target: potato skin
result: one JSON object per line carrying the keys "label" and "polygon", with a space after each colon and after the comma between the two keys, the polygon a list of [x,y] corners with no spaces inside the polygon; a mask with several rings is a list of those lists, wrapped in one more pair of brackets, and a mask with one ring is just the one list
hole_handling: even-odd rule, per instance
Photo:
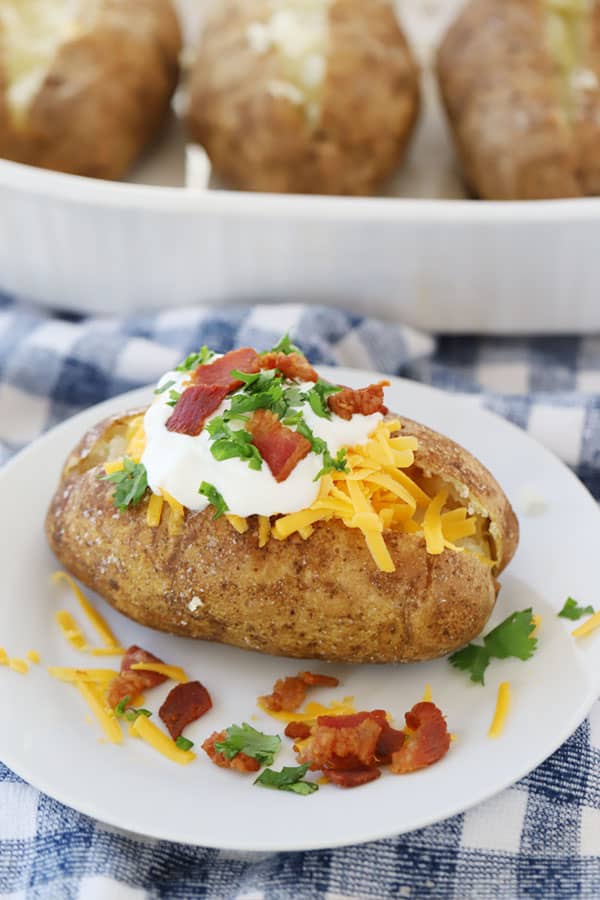
{"label": "potato skin", "polygon": [[287,99],[269,94],[269,82],[287,80],[282,63],[275,49],[260,55],[253,50],[246,37],[249,24],[267,21],[276,5],[266,0],[215,0],[200,44],[198,58],[191,77],[188,120],[191,138],[204,146],[216,172],[234,187],[256,191],[361,195],[372,193],[402,160],[420,108],[419,70],[390,4],[382,0],[332,0],[329,12],[329,45],[319,121],[310,123],[303,108]]}
{"label": "potato skin", "polygon": [[16,119],[6,100],[6,74],[0,56],[0,156],[22,163],[75,174],[108,179],[120,178],[164,124],[178,79],[181,38],[178,21],[170,0],[99,0],[93,3],[86,0],[81,6],[82,23],[91,22],[91,28],[60,47],[44,82],[21,121]]}
{"label": "potato skin", "polygon": [[471,0],[444,38],[437,56],[438,81],[467,182],[475,194],[483,198],[500,200],[575,197],[600,193],[600,2],[593,0],[587,15],[581,67],[597,84],[575,81],[571,88],[568,114],[559,72],[545,42],[545,13],[541,0]]}
{"label": "potato skin", "polygon": [[[102,453],[108,446],[108,439],[127,420],[126,416],[102,423],[85,436],[70,456],[45,520],[49,544],[63,565],[121,612],[144,625],[185,636],[212,640],[275,655],[357,663],[407,662],[432,658],[452,652],[479,634],[492,611],[498,588],[491,570],[471,554],[446,551],[437,557],[426,553],[423,536],[387,532],[386,541],[397,568],[392,575],[377,570],[361,534],[335,521],[319,524],[306,542],[296,534],[284,541],[270,540],[265,548],[258,549],[257,518],[251,516],[249,530],[240,536],[224,518],[214,521],[211,507],[200,513],[187,513],[182,534],[169,537],[166,515],[157,529],[145,525],[147,498],[137,506],[119,515],[112,503],[112,484],[100,480]],[[515,552],[519,529],[510,505],[492,476],[461,447],[424,427],[405,419],[405,433],[416,432],[421,444],[425,468],[438,459],[449,477],[483,499],[505,536],[501,569]]]}

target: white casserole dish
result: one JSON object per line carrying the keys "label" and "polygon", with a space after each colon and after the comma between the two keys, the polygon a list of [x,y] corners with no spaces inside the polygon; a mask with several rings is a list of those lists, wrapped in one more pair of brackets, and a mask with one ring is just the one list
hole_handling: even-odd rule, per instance
{"label": "white casserole dish", "polygon": [[[498,204],[465,199],[426,63],[440,34],[461,0],[399,0],[400,13],[425,64],[426,109],[406,166],[390,186],[389,196],[365,199],[248,194],[195,186],[194,166],[186,167],[185,145],[180,126],[174,123],[160,146],[133,174],[130,183],[110,183],[49,172],[0,160],[0,290],[53,307],[79,312],[115,314],[141,309],[163,309],[180,305],[289,300],[332,303],[433,331],[514,333],[523,331],[587,333],[600,329],[600,256],[596,250],[600,216],[600,199]],[[178,0],[190,38],[196,33],[199,9],[198,0]]]}

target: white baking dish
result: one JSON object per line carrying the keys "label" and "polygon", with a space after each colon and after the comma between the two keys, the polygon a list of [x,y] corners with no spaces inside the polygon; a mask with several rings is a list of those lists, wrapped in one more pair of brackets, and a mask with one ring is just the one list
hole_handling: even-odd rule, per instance
{"label": "white baking dish", "polygon": [[[500,204],[460,199],[462,189],[430,79],[426,80],[426,112],[407,164],[385,197],[363,199],[264,195],[195,188],[185,165],[184,140],[175,125],[155,153],[133,174],[134,183],[111,183],[53,173],[0,160],[0,289],[54,307],[76,311],[115,314],[141,309],[160,309],[192,303],[215,304],[287,299],[333,303],[439,332],[591,332],[600,329],[600,252],[600,199]],[[443,4],[436,0],[400,0],[401,11],[425,62],[456,0]],[[179,0],[183,13],[199,13],[197,0]]]}

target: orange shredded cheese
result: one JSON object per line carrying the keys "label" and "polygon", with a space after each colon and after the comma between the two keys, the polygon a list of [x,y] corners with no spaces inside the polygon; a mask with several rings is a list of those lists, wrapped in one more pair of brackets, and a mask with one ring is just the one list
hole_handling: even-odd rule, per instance
{"label": "orange shredded cheese", "polygon": [[534,637],[537,633],[542,621],[541,615],[533,614],[531,620],[534,626],[534,627],[529,636]]}
{"label": "orange shredded cheese", "polygon": [[184,518],[184,508],[178,501],[167,492],[163,490],[162,495],[164,499],[170,507],[170,514],[168,524],[168,532],[170,536],[174,536],[180,534],[183,528]]}
{"label": "orange shredded cheese", "polygon": [[190,680],[184,670],[179,666],[150,662],[140,662],[130,665],[131,670],[147,671],[159,673],[170,679],[184,684]]}
{"label": "orange shredded cheese", "polygon": [[21,674],[26,674],[29,670],[29,665],[25,660],[11,657],[8,661],[8,665],[10,669]]}
{"label": "orange shredded cheese", "polygon": [[101,657],[108,656],[121,656],[125,654],[127,648],[119,647],[120,646],[113,647],[95,648],[86,646],[84,649],[93,656]]}
{"label": "orange shredded cheese", "polygon": [[147,525],[150,527],[156,527],[160,524],[164,502],[164,498],[161,496],[156,494],[152,494],[149,500],[146,517]]}
{"label": "orange shredded cheese", "polygon": [[499,686],[495,711],[492,723],[488,732],[488,736],[493,738],[501,736],[510,707],[511,694],[509,682],[502,682]]}
{"label": "orange shredded cheese", "polygon": [[246,519],[242,517],[236,515],[230,514],[226,514],[226,518],[232,526],[237,532],[241,534],[245,533],[248,529],[248,523]]}
{"label": "orange shredded cheese", "polygon": [[258,544],[259,548],[265,547],[269,539],[271,530],[269,518],[264,516],[258,516],[258,534],[259,540]]}
{"label": "orange shredded cheese", "polygon": [[40,664],[40,653],[34,650],[29,650],[26,654],[27,659],[31,662],[35,664]]}
{"label": "orange shredded cheese", "polygon": [[8,665],[8,662],[9,658],[7,653],[5,649],[1,647],[0,648],[0,665]]}
{"label": "orange shredded cheese", "polygon": [[172,761],[181,765],[187,765],[196,758],[196,754],[190,751],[185,751],[178,748],[172,740],[145,716],[139,715],[130,726],[133,733],[144,740],[160,753]]}
{"label": "orange shredded cheese", "polygon": [[445,541],[442,526],[441,511],[447,499],[448,491],[442,490],[431,501],[424,515],[423,526],[426,543],[427,552],[432,555],[439,555],[444,551],[445,545]]}
{"label": "orange shredded cheese", "polygon": [[106,647],[113,648],[118,647],[119,643],[107,622],[86,597],[70,575],[63,571],[58,571],[52,574],[52,580],[56,583],[61,580],[65,580],[73,592],[81,607],[91,624],[98,634]]}
{"label": "orange shredded cheese", "polygon": [[106,736],[111,743],[118,744],[122,742],[122,731],[113,711],[107,704],[100,689],[95,685],[91,683],[82,681],[75,681],[74,684],[87,703],[103,730]]}
{"label": "orange shredded cheese", "polygon": [[432,692],[430,684],[426,684],[425,687],[423,697],[423,702],[431,702],[432,700]]}
{"label": "orange shredded cheese", "polygon": [[74,617],[67,610],[60,610],[55,613],[55,619],[62,631],[64,636],[73,647],[78,650],[87,650],[87,642]]}
{"label": "orange shredded cheese", "polygon": [[139,463],[145,449],[146,439],[143,423],[143,416],[135,417],[130,426],[130,432],[131,436],[127,446],[127,456],[132,459],[135,463]]}
{"label": "orange shredded cheese", "polygon": [[67,682],[89,682],[98,684],[109,683],[119,674],[117,671],[109,669],[84,669],[64,667],[48,667],[48,671],[51,676],[59,680]]}
{"label": "orange shredded cheese", "polygon": [[124,463],[122,459],[110,461],[104,464],[104,468],[106,475],[110,475],[123,470],[124,466]]}
{"label": "orange shredded cheese", "polygon": [[575,629],[572,633],[574,637],[578,638],[586,636],[590,634],[600,626],[600,611],[593,615],[582,624]]}
{"label": "orange shredded cheese", "polygon": [[341,701],[332,701],[329,706],[326,706],[314,701],[307,703],[303,711],[292,712],[283,710],[277,712],[269,709],[260,697],[257,702],[259,707],[271,717],[280,721],[287,723],[292,722],[301,722],[314,723],[317,717],[323,715],[330,715],[330,716],[351,714],[356,712],[354,704],[354,697],[348,696]]}

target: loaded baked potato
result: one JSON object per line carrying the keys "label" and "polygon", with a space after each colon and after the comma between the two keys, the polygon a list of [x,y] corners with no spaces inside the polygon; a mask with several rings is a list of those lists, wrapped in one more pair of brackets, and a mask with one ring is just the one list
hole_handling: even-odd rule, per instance
{"label": "loaded baked potato", "polygon": [[404,154],[419,111],[419,72],[411,51],[388,0],[214,0],[206,23],[190,83],[189,131],[192,139],[205,147],[216,173],[235,187],[261,191],[339,194],[368,194],[399,165]]}
{"label": "loaded baked potato", "polygon": [[180,28],[170,0],[23,0],[0,0],[0,156],[27,164],[78,174],[103,178],[119,178],[163,126],[178,78],[178,57],[181,46]]}
{"label": "loaded baked potato", "polygon": [[439,50],[437,64],[439,85],[467,182],[474,193],[485,199],[539,199],[600,194],[600,1],[591,0],[472,0],[452,25]]}
{"label": "loaded baked potato", "polygon": [[391,416],[383,404],[383,382],[358,391],[325,383],[299,353],[276,351],[260,355],[247,348],[216,358],[195,356],[161,379],[149,410],[133,412],[102,422],[84,436],[67,461],[45,522],[50,545],[64,566],[123,613],[145,625],[186,636],[219,641],[271,654],[352,662],[403,662],[447,655],[481,632],[494,606],[498,588],[496,577],[511,559],[518,541],[518,525],[510,504],[492,475],[469,453],[449,439],[405,418]]}

